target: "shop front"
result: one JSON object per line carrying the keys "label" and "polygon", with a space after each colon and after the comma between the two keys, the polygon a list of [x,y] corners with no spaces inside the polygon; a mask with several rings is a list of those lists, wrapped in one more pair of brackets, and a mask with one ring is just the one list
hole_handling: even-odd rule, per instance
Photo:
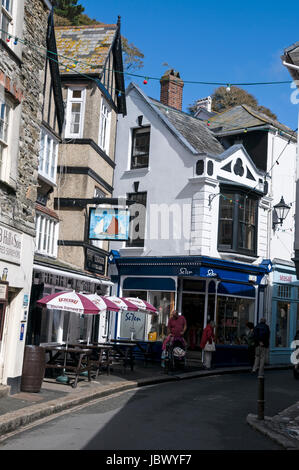
{"label": "shop front", "polygon": [[[203,257],[195,257],[133,258],[120,258],[116,260],[119,276],[119,295],[139,297],[152,303],[158,309],[158,316],[146,319],[144,330],[143,339],[153,337],[162,342],[167,333],[167,326],[170,313],[175,308],[187,319],[187,330],[185,336],[189,351],[200,351],[199,346],[203,330],[209,320],[215,320],[216,346],[214,357],[214,363],[219,365],[234,364],[247,364],[246,325],[248,321],[256,323],[260,315],[264,315],[264,281],[271,267],[267,260],[261,265],[250,265]],[[118,315],[115,325],[114,337],[119,338],[122,330],[122,318]]]}
{"label": "shop front", "polygon": [[88,337],[95,341],[103,340],[106,328],[106,315],[73,315],[66,311],[50,309],[50,310],[42,309],[36,302],[43,297],[52,294],[59,292],[75,291],[90,294],[96,293],[100,295],[104,295],[109,294],[109,290],[112,283],[108,280],[103,279],[91,276],[79,271],[71,270],[61,266],[59,267],[57,262],[55,267],[40,261],[33,264],[33,281],[31,291],[31,300],[29,310],[28,327],[27,331],[26,344],[38,345],[43,344],[65,342],[68,330],[71,341],[84,340]]}
{"label": "shop front", "polygon": [[34,246],[34,237],[0,222],[0,384],[9,385],[11,394],[19,392],[22,371],[22,367],[26,333],[31,284]]}
{"label": "shop front", "polygon": [[293,351],[291,344],[294,339],[297,330],[299,330],[299,281],[297,280],[295,267],[278,264],[273,264],[272,294],[272,314],[271,325],[270,348],[270,364],[291,364],[291,355]]}

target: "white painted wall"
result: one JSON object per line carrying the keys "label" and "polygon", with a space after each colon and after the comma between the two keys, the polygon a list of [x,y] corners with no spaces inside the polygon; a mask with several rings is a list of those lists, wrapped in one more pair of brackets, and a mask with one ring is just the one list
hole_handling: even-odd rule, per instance
{"label": "white painted wall", "polygon": [[[296,199],[296,143],[292,142],[288,144],[288,139],[277,134],[268,133],[268,166],[267,171],[270,171],[271,178],[270,189],[270,193],[273,199],[272,206],[278,203],[283,195],[286,204],[291,205],[291,208],[282,226],[278,225],[275,231],[272,230],[272,221],[269,229],[271,234],[270,251],[270,258],[278,258],[282,260],[290,261],[294,254],[295,201]],[[278,165],[274,163],[279,158]]]}
{"label": "white painted wall", "polygon": [[[257,185],[259,179],[264,175],[257,171],[251,160],[242,148],[236,148],[232,154],[228,155],[226,160],[192,154],[166,126],[137,91],[133,87],[127,97],[127,117],[119,117],[116,148],[116,168],[114,178],[114,197],[125,197],[127,193],[134,192],[134,182],[139,181],[139,192],[147,191],[147,211],[146,238],[144,248],[126,248],[124,242],[111,242],[111,249],[119,250],[122,256],[151,256],[202,255],[214,257],[223,256],[217,251],[218,235],[219,191],[219,183],[217,176],[261,190]],[[149,169],[130,170],[132,128],[138,127],[138,115],[143,115],[143,125],[151,125],[151,131]],[[163,204],[170,207],[170,212],[178,205],[181,209],[180,218],[176,220],[177,225],[181,226],[181,235],[174,239],[167,236],[154,240],[149,237],[155,231],[151,222],[153,206]],[[271,211],[271,197],[267,196],[260,200],[258,228],[258,257],[270,257]],[[241,158],[244,163],[255,177],[255,182],[246,178],[246,167],[243,177],[233,174],[221,169],[228,161],[232,160],[232,169],[237,158]],[[195,176],[195,165],[199,158],[205,158],[205,170],[203,176]],[[277,186],[273,182],[273,191],[278,191],[288,186],[287,180],[281,188],[278,182],[280,178],[275,167],[273,173],[277,180]],[[278,143],[274,150],[273,158],[277,158],[284,139],[277,137]],[[214,170],[212,176],[208,176],[206,169],[208,160],[213,160]],[[288,252],[284,253],[274,245],[272,252],[289,257]],[[289,197],[296,199],[289,194],[294,189],[290,186],[286,190],[285,197],[286,203]],[[275,196],[275,201],[279,202],[280,196]],[[243,256],[244,262],[250,260]],[[170,223],[170,234],[173,227]],[[289,235],[284,235],[285,240]]]}

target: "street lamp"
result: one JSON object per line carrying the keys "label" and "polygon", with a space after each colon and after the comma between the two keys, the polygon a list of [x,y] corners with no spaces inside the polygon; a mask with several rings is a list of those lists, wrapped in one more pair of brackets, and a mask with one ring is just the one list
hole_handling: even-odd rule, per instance
{"label": "street lamp", "polygon": [[290,209],[290,206],[285,203],[283,196],[282,195],[280,202],[273,207],[275,218],[275,220],[273,220],[273,229],[275,229],[275,226],[278,224],[282,225],[282,224],[286,217]]}

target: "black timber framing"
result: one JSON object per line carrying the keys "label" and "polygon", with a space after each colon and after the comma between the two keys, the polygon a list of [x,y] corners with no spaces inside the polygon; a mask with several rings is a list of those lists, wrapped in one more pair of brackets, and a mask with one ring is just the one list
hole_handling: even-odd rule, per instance
{"label": "black timber framing", "polygon": [[54,207],[56,211],[63,208],[84,208],[88,205],[103,205],[108,204],[117,206],[122,202],[127,205],[131,205],[135,204],[135,201],[125,200],[120,199],[116,198],[90,198],[92,199],[84,198],[54,198]]}
{"label": "black timber framing", "polygon": [[57,121],[60,134],[62,133],[64,122],[65,115],[64,104],[62,94],[61,75],[60,77],[59,67],[57,59],[57,51],[55,34],[53,14],[54,14],[53,9],[48,18],[47,44],[48,52],[48,57],[47,61],[49,61],[52,81],[52,85],[51,88],[53,89]]}

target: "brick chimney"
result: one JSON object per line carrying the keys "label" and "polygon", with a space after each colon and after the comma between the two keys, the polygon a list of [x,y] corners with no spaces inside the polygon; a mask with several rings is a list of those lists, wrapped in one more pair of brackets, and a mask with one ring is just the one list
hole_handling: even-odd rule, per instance
{"label": "brick chimney", "polygon": [[181,111],[182,109],[182,99],[184,82],[180,77],[180,73],[172,69],[165,72],[165,74],[161,77],[160,82],[161,86],[160,97],[160,102],[165,105],[176,108]]}

